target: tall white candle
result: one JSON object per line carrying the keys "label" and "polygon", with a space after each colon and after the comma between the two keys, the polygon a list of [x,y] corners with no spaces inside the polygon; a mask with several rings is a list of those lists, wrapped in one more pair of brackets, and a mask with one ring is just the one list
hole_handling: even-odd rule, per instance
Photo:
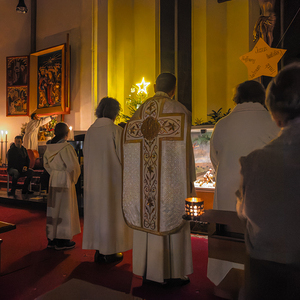
{"label": "tall white candle", "polygon": [[73,134],[74,134],[72,126],[70,126],[69,129],[70,130],[69,135],[69,140],[74,140],[74,138]]}
{"label": "tall white candle", "polygon": [[5,152],[4,156],[5,154],[5,159],[4,160],[6,165],[7,159],[7,142],[8,144],[7,137],[7,133],[8,133],[6,130],[5,135],[6,133],[5,142]]}
{"label": "tall white candle", "polygon": [[1,130],[1,161],[3,165],[3,130]]}

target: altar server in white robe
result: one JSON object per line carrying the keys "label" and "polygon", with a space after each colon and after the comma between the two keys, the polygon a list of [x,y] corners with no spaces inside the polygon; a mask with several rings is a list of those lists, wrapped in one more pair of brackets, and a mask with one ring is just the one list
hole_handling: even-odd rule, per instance
{"label": "altar server in white robe", "polygon": [[31,114],[31,119],[26,126],[24,135],[23,140],[24,147],[27,149],[36,150],[38,151],[38,135],[39,127],[44,125],[50,122],[51,121],[51,117],[46,117],[40,118],[36,113],[32,113],[34,114]]}
{"label": "altar server in white robe", "polygon": [[[215,126],[210,143],[210,158],[216,172],[216,184],[213,207],[215,209],[229,211],[236,211],[236,199],[235,192],[239,188],[240,180],[240,172],[239,158],[248,154],[254,150],[263,147],[278,135],[279,129],[264,106],[265,98],[265,89],[258,81],[245,81],[237,86],[234,91],[233,100],[236,105],[230,114],[219,121]],[[208,263],[208,277],[214,284],[218,285],[231,268],[238,268],[243,269],[244,265],[216,259],[209,258]]]}
{"label": "altar server in white robe", "polygon": [[47,225],[46,229],[48,241],[48,248],[53,248],[57,250],[63,250],[75,248],[75,242],[71,241],[74,235],[81,233],[80,223],[75,185],[80,175],[80,166],[78,161],[78,157],[74,149],[67,141],[69,130],[67,124],[61,122],[57,124],[54,130],[55,137],[47,143],[47,148],[43,156],[45,169],[50,174],[49,185],[49,191],[47,203]]}
{"label": "altar server in white robe", "polygon": [[121,204],[122,186],[121,142],[122,128],[113,123],[119,113],[120,109],[119,102],[115,99],[106,97],[101,100],[96,110],[97,119],[87,131],[84,142],[84,212],[83,249],[96,249],[95,262],[104,263],[121,262],[122,258],[122,252],[132,249],[132,230],[126,224],[123,217]]}
{"label": "altar server in white robe", "polygon": [[187,275],[193,272],[190,229],[189,223],[181,219],[185,212],[185,198],[196,194],[193,183],[195,179],[195,164],[190,135],[191,125],[191,114],[181,103],[172,99],[175,94],[176,82],[176,77],[169,73],[162,73],[157,78],[155,88],[155,95],[144,102],[129,121],[124,129],[123,138],[123,209],[125,220],[130,227],[134,228],[133,245],[133,273],[144,277],[144,282],[148,280],[170,285],[182,285],[189,282]]}

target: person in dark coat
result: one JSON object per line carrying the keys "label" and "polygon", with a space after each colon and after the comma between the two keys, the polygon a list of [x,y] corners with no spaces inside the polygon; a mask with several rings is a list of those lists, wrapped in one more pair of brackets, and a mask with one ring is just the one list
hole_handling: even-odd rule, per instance
{"label": "person in dark coat", "polygon": [[7,171],[10,176],[12,176],[12,187],[10,192],[8,192],[8,196],[15,196],[15,191],[17,186],[17,182],[20,177],[26,177],[22,190],[22,194],[26,194],[33,193],[27,190],[33,175],[33,170],[29,168],[30,160],[26,148],[22,146],[23,141],[22,140],[22,136],[16,136],[14,142],[11,146],[7,153],[8,161],[8,166]]}

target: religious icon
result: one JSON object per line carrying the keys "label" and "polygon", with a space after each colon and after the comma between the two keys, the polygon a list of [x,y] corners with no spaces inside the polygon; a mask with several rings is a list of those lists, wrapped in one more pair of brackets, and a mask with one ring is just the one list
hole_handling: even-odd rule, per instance
{"label": "religious icon", "polygon": [[6,109],[6,116],[24,116],[28,115],[28,99],[29,65],[29,56],[12,56],[6,58],[6,73],[7,79],[6,98],[7,102]]}
{"label": "religious icon", "polygon": [[54,114],[52,113],[60,114],[69,113],[70,106],[69,103],[69,80],[68,76],[69,72],[69,52],[65,44],[63,44],[58,46],[39,51],[30,55],[31,68],[30,95],[31,102],[30,109],[31,110],[39,114]]}
{"label": "religious icon", "polygon": [[273,31],[275,26],[276,20],[276,15],[274,11],[275,1],[276,0],[258,0],[260,7],[261,14],[258,20],[255,25],[254,32],[253,30],[254,41],[256,41],[260,38],[261,38],[271,47],[273,40]]}
{"label": "religious icon", "polygon": [[29,70],[28,61],[28,56],[17,56],[15,57],[7,57],[7,86],[21,86],[28,85],[28,68]]}
{"label": "religious icon", "polygon": [[28,100],[27,102],[28,96],[28,87],[26,86],[21,86],[19,87],[7,87],[7,116],[16,116],[20,115],[25,116],[23,115],[28,115]]}
{"label": "religious icon", "polygon": [[57,51],[42,55],[38,57],[38,97],[37,108],[44,108],[54,106],[60,106],[62,98],[61,90],[62,70],[62,49]]}

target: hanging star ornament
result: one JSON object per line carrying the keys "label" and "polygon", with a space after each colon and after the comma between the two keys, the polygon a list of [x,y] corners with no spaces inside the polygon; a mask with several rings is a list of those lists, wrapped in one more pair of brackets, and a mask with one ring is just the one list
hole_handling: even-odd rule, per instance
{"label": "hanging star ornament", "polygon": [[248,76],[249,80],[251,80],[264,75],[265,76],[275,77],[278,72],[278,63],[286,51],[286,50],[282,49],[272,48],[261,38],[260,38],[254,47],[253,50],[243,55],[239,58],[246,66],[248,69]]}
{"label": "hanging star ornament", "polygon": [[144,77],[143,78],[141,83],[137,83],[136,85],[137,85],[139,89],[137,93],[137,94],[142,93],[148,94],[147,91],[147,86],[151,83],[149,82],[145,82]]}

